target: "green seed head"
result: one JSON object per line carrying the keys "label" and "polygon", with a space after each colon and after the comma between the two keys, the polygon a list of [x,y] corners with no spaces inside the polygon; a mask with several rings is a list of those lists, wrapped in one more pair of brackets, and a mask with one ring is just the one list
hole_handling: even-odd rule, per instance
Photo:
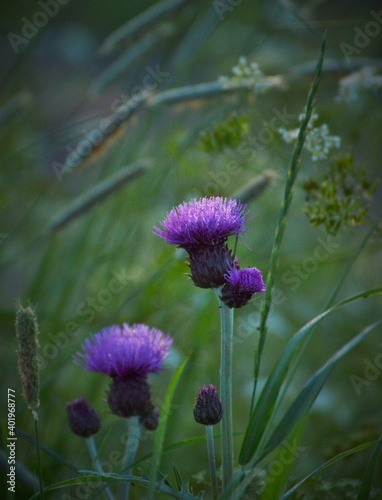
{"label": "green seed head", "polygon": [[39,331],[36,316],[34,311],[30,306],[24,307],[20,305],[16,315],[16,336],[18,344],[18,348],[17,352],[18,358],[18,366],[21,380],[23,396],[29,409],[36,411],[39,405],[39,382],[38,339]]}

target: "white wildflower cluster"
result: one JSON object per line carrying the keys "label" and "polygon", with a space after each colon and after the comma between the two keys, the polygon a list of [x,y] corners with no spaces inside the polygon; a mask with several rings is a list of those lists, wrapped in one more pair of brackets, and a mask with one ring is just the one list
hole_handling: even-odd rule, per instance
{"label": "white wildflower cluster", "polygon": [[359,70],[354,72],[339,80],[339,90],[336,98],[337,102],[350,103],[356,101],[364,90],[376,90],[382,88],[382,75],[377,74],[377,68],[368,66],[369,67],[364,67]]}
{"label": "white wildflower cluster", "polygon": [[[318,114],[312,114],[311,118],[307,127],[307,131],[304,144],[304,148],[312,154],[312,160],[317,161],[326,159],[332,148],[340,148],[341,140],[339,136],[331,136],[327,125],[315,126],[314,125],[318,118]],[[278,131],[285,142],[290,143],[297,139],[299,132],[299,128],[291,130],[287,130],[279,127]],[[301,114],[299,117],[300,124],[305,116],[305,114]]]}
{"label": "white wildflower cluster", "polygon": [[229,89],[240,88],[247,88],[252,90],[256,93],[264,93],[269,88],[273,86],[273,82],[268,81],[256,62],[249,63],[246,57],[243,56],[239,58],[238,64],[231,69],[231,76],[222,76],[217,80],[222,84],[223,88]]}

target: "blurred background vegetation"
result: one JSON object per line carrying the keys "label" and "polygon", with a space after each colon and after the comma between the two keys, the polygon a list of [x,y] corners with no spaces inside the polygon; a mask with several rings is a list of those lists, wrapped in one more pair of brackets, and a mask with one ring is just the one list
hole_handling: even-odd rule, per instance
{"label": "blurred background vegetation", "polygon": [[[318,1],[236,2],[224,10],[224,2],[184,1],[178,9],[121,41],[108,54],[99,50],[110,33],[154,5],[156,1],[66,2],[32,37],[25,38],[26,21],[43,22],[41,3],[22,1],[8,2],[0,17],[1,87],[0,129],[2,194],[0,319],[1,324],[2,447],[6,436],[6,388],[17,390],[17,428],[33,437],[33,421],[22,399],[15,352],[14,317],[18,301],[35,304],[40,326],[42,355],[40,423],[41,442],[76,468],[90,468],[87,450],[81,439],[68,432],[65,403],[84,395],[102,416],[102,428],[97,438],[107,462],[113,451],[122,449],[125,422],[110,414],[104,400],[108,379],[100,374],[86,373],[71,360],[87,336],[110,324],[144,322],[174,336],[174,347],[164,372],[152,378],[153,393],[159,408],[174,369],[187,353],[192,353],[174,400],[165,445],[205,433],[192,419],[193,402],[200,385],[219,382],[219,326],[216,299],[211,292],[191,286],[183,256],[151,233],[170,208],[190,198],[208,195],[231,196],[246,189],[255,179],[270,179],[262,193],[249,202],[251,220],[244,244],[239,242],[238,254],[243,265],[255,265],[266,274],[292,146],[284,143],[276,130],[248,154],[240,154],[235,146],[250,137],[259,138],[277,110],[294,116],[285,128],[296,128],[305,103],[324,29],[328,29],[326,61],[316,107],[320,120],[343,142],[335,154],[343,158],[350,154],[352,168],[373,182],[381,176],[381,82],[357,87],[354,101],[338,102],[339,80],[364,67],[375,67],[377,75],[382,65],[382,28],[360,49],[355,44],[356,27],[363,31],[381,5],[377,2]],[[313,162],[304,151],[300,175],[286,229],[277,282],[278,297],[273,306],[261,374],[263,383],[287,340],[300,326],[323,310],[327,299],[381,210],[381,187],[366,201],[371,207],[359,225],[352,220],[329,237],[324,224],[314,227],[306,216],[306,187],[313,178],[321,186],[330,161]],[[298,479],[337,452],[378,437],[381,432],[381,376],[356,391],[349,376],[364,376],[365,360],[372,362],[382,350],[382,331],[375,332],[339,365],[313,408],[292,479]],[[241,55],[258,63],[265,75],[279,75],[282,84],[262,94],[239,92],[143,107],[89,158],[60,179],[60,171],[69,153],[140,86],[148,72],[158,69],[166,74],[151,93],[151,98],[168,89],[217,80],[220,75],[229,75]],[[373,298],[342,310],[321,323],[299,369],[290,397],[335,350],[379,316],[380,302]],[[259,300],[236,312],[236,324],[243,329],[242,340],[236,343],[234,357],[234,417],[237,449],[247,422],[252,385],[254,351],[257,343]],[[368,241],[341,289],[339,298],[381,284],[381,226]],[[134,163],[149,162],[150,167],[132,180],[113,189],[103,200],[56,229],[51,224],[84,193]],[[162,471],[169,473],[174,462],[185,477],[191,477],[194,490],[205,489],[208,467],[204,443],[174,450],[163,456]],[[307,495],[331,485],[331,493],[316,493],[312,498],[344,498],[341,481],[360,478],[370,450],[339,463],[305,488]],[[73,472],[60,460],[43,453],[44,480],[47,485],[73,476]],[[19,436],[16,458],[34,473],[36,468],[33,445]],[[223,125],[228,131],[221,148],[206,148],[206,138]],[[333,242],[326,259],[308,267],[320,242]],[[139,456],[150,453],[154,436],[146,434]],[[19,498],[32,494],[21,482],[17,486]],[[345,58],[343,42],[356,48],[356,52]],[[116,291],[114,276],[121,276],[122,286]],[[10,33],[24,37],[11,45]],[[145,491],[137,489],[135,498],[141,498]],[[324,214],[330,209],[321,199]],[[344,194],[354,201],[355,192]],[[313,207],[314,189],[308,202]],[[232,125],[239,119],[239,131]],[[230,164],[236,173],[226,172]]]}

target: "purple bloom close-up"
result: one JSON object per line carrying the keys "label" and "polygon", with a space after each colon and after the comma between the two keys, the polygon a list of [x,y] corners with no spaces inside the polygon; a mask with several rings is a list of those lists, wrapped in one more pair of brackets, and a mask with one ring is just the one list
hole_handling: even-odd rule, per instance
{"label": "purple bloom close-up", "polygon": [[222,300],[229,308],[240,308],[247,304],[252,297],[253,294],[265,291],[265,287],[261,273],[256,267],[239,269],[233,267],[225,276],[226,282],[222,289]]}
{"label": "purple bloom close-up", "polygon": [[241,291],[251,292],[252,294],[265,291],[265,286],[262,277],[261,272],[257,268],[254,267],[250,268],[245,268],[241,269],[233,268],[229,271],[225,277],[227,282],[234,287]]}
{"label": "purple bloom close-up", "polygon": [[131,326],[126,323],[121,326],[116,325],[105,328],[85,341],[82,347],[83,352],[77,354],[75,361],[89,371],[102,372],[112,377],[125,378],[136,376],[144,377],[149,373],[161,370],[164,359],[167,355],[172,343],[171,337],[162,333],[159,329],[151,328],[143,324],[135,324]]}
{"label": "purple bloom close-up", "polygon": [[247,206],[236,200],[219,197],[205,197],[197,200],[192,200],[179,205],[170,211],[161,223],[162,229],[158,227],[154,226],[154,234],[160,237],[169,243],[177,245],[187,250],[199,245],[217,245],[222,243],[231,235],[238,235],[244,233],[246,229],[246,223],[245,218]]}

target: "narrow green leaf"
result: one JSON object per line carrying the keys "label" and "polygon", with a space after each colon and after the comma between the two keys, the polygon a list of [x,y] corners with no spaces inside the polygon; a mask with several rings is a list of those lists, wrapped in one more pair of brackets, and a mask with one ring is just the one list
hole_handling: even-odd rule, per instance
{"label": "narrow green leaf", "polygon": [[321,465],[317,468],[296,484],[286,492],[284,494],[281,498],[281,500],[286,500],[301,486],[311,478],[318,473],[332,465],[352,455],[363,451],[371,447],[376,445],[379,441],[375,440],[375,441],[368,442],[346,451],[340,453]]}
{"label": "narrow green leaf", "polygon": [[177,487],[179,491],[182,489],[182,485],[183,481],[180,473],[175,464],[173,464],[173,471]]}
{"label": "narrow green leaf", "polygon": [[[288,443],[284,443],[278,448],[276,457],[272,457],[267,467],[267,475],[265,478],[265,487],[261,494],[261,500],[273,500],[281,497],[282,492],[284,491],[292,469],[298,456],[298,445],[301,440],[307,424],[308,420],[307,417],[300,420],[288,437]],[[274,470],[273,464],[277,465],[277,470]]]}
{"label": "narrow green leaf", "polygon": [[373,480],[376,470],[378,461],[382,446],[382,434],[377,443],[365,469],[360,489],[358,493],[357,500],[365,500],[370,498],[370,496]]}
{"label": "narrow green leaf", "polygon": [[382,324],[382,320],[367,327],[355,337],[334,354],[323,367],[316,372],[308,381],[280,422],[266,445],[262,453],[262,458],[268,454],[280,445],[294,427],[298,424],[299,420],[305,416],[313,404],[327,380],[336,363],[352,349],[357,345],[373,330],[379,325]]}
{"label": "narrow green leaf", "polygon": [[161,458],[168,418],[171,411],[171,404],[176,388],[189,357],[188,355],[178,367],[170,383],[166,393],[163,407],[161,409],[161,414],[158,428],[155,434],[154,448],[152,458],[150,476],[150,483],[148,497],[150,499],[154,499],[154,494],[156,486],[156,480]]}
{"label": "narrow green leaf", "polygon": [[364,291],[350,297],[336,304],[314,318],[297,331],[287,344],[268,379],[265,385],[252,414],[246,431],[239,457],[239,463],[244,466],[251,460],[259,445],[270,420],[280,389],[287,374],[289,367],[301,344],[305,337],[310,333],[312,328],[332,312],[348,304],[367,297],[382,293],[382,286],[376,288]]}
{"label": "narrow green leaf", "polygon": [[[91,483],[114,482],[119,482],[128,480],[133,483],[148,488],[150,483],[148,479],[142,477],[130,475],[104,474],[100,475],[90,471],[82,471],[84,475],[67,480],[62,481],[46,487],[44,489],[44,493],[72,486]],[[200,494],[196,497],[191,494],[191,493],[184,491],[179,492],[164,484],[156,482],[154,487],[162,493],[178,500],[193,500],[202,498]],[[41,495],[37,493],[30,497],[30,500],[35,500]]]}
{"label": "narrow green leaf", "polygon": [[322,40],[320,52],[316,67],[314,78],[310,88],[306,103],[304,116],[301,122],[298,135],[295,144],[291,161],[289,166],[285,188],[284,197],[281,205],[271,253],[270,266],[267,277],[266,282],[265,296],[261,306],[260,316],[258,349],[255,353],[254,366],[254,384],[251,405],[251,412],[254,406],[257,386],[259,376],[262,353],[264,348],[267,334],[267,322],[271,307],[273,291],[278,265],[281,246],[285,230],[287,216],[293,197],[293,187],[299,172],[300,166],[300,157],[305,141],[307,130],[314,106],[316,93],[320,82],[325,52],[326,40],[326,32]]}

